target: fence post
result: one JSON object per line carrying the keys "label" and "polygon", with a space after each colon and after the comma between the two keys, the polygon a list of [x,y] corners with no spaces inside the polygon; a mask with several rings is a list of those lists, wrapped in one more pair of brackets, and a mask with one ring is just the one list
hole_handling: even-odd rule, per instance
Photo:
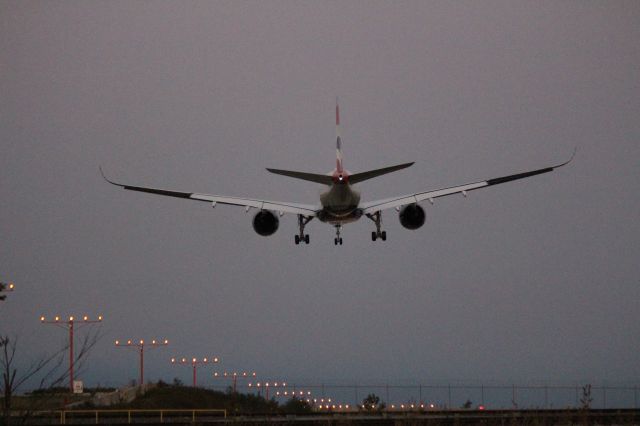
{"label": "fence post", "polygon": [[606,387],[607,386],[603,385],[603,407],[605,410],[607,405],[606,396]]}
{"label": "fence post", "polygon": [[448,406],[450,410],[452,405],[452,399],[451,386],[452,385],[448,384]]}

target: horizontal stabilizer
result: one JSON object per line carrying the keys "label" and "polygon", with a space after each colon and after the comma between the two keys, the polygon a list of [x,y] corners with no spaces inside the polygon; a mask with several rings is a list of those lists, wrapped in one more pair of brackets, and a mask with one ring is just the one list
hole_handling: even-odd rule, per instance
{"label": "horizontal stabilizer", "polygon": [[267,168],[268,171],[272,173],[282,175],[299,179],[309,181],[326,185],[332,185],[333,181],[331,176],[327,175],[311,173],[304,172],[275,169]]}
{"label": "horizontal stabilizer", "polygon": [[353,184],[376,177],[382,175],[406,168],[414,164],[414,162],[402,164],[369,171],[354,174],[349,177],[349,182]]}

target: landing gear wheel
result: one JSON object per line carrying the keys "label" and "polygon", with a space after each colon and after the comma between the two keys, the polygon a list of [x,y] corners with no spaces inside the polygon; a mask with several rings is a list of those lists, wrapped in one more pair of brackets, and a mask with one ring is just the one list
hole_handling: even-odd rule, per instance
{"label": "landing gear wheel", "polygon": [[372,231],[371,236],[372,241],[376,241],[377,237],[377,233],[374,231]]}
{"label": "landing gear wheel", "polygon": [[310,240],[309,234],[306,234],[304,238],[305,243],[308,244],[309,244]]}
{"label": "landing gear wheel", "polygon": [[343,243],[343,242],[342,238],[339,238],[338,240],[340,245],[344,244]]}
{"label": "landing gear wheel", "polygon": [[295,236],[294,240],[296,245],[298,245],[300,243],[300,239],[299,235],[295,235]]}
{"label": "landing gear wheel", "polygon": [[382,231],[381,236],[382,241],[386,241],[387,236],[386,231]]}

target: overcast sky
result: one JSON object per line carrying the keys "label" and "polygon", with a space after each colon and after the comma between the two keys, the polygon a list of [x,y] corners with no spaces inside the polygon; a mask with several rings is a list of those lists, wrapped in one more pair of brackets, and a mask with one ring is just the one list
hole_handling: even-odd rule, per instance
{"label": "overcast sky", "polygon": [[[261,378],[320,381],[458,382],[639,383],[638,345],[640,340],[640,199],[640,3],[636,1],[287,2],[1,1],[0,6],[0,281],[14,281],[17,288],[0,307],[0,332],[19,336],[24,362],[65,344],[65,331],[39,324],[40,315],[104,315],[103,336],[83,372],[84,383],[120,385],[138,376],[136,355],[113,347],[114,339],[169,338],[170,346],[148,353],[146,378],[190,381],[190,369],[169,365],[170,356],[220,356],[222,370],[255,370]],[[307,226],[312,244],[295,246],[296,216],[284,215],[277,233],[267,238],[255,234],[243,209],[125,191],[107,184],[98,173],[99,164],[116,181],[180,190],[317,204],[320,185],[269,174],[265,166],[324,173],[335,166],[334,97],[340,96],[345,167],[354,172],[415,160],[413,167],[359,185],[364,201],[501,176],[564,162],[578,146],[574,162],[551,173],[425,204],[427,223],[416,232],[403,229],[394,210],[383,212],[388,241],[371,242],[373,223],[365,219],[343,228],[344,246],[333,246],[334,229],[315,220]],[[203,371],[202,384],[215,384]]]}

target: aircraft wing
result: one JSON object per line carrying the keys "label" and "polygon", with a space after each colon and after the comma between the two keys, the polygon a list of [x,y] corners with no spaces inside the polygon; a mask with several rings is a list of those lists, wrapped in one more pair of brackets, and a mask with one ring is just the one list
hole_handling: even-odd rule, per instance
{"label": "aircraft wing", "polygon": [[486,180],[472,183],[440,189],[406,195],[380,200],[364,203],[361,205],[364,214],[371,214],[383,210],[393,208],[398,208],[405,205],[418,203],[425,200],[432,202],[436,198],[460,193],[464,195],[469,191],[491,186],[550,172],[569,163],[575,155],[575,150],[569,161],[553,166],[544,168]]}
{"label": "aircraft wing", "polygon": [[315,217],[318,210],[317,206],[302,204],[262,200],[250,198],[246,198],[187,192],[168,190],[156,188],[127,185],[115,182],[107,178],[100,167],[100,172],[105,180],[110,183],[128,190],[143,192],[154,194],[186,199],[209,202],[214,206],[219,203],[229,205],[239,206],[247,208],[254,208],[264,210],[269,210],[283,213],[287,213],[303,215],[309,217]]}

